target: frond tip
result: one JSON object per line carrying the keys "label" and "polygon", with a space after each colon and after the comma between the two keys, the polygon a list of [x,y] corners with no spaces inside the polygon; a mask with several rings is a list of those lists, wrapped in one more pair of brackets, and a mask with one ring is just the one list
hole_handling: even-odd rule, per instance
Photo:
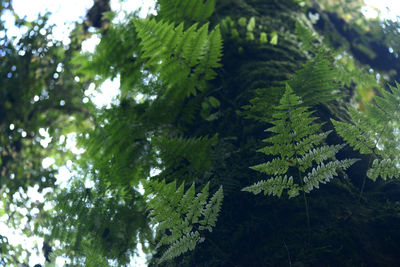
{"label": "frond tip", "polygon": [[179,256],[185,252],[194,250],[197,244],[203,242],[205,238],[201,238],[199,232],[195,231],[197,232],[191,232],[183,236],[178,240],[173,243],[164,253],[161,258],[160,257],[159,263],[172,259]]}
{"label": "frond tip", "polygon": [[280,197],[283,191],[284,190],[289,189],[288,193],[289,197],[294,197],[298,195],[299,193],[299,188],[297,185],[293,184],[293,178],[291,175],[289,178],[285,175],[284,177],[280,176],[266,180],[262,180],[250,186],[243,188],[242,191],[245,191],[250,192],[254,194],[257,194],[264,190],[264,195],[271,195],[275,196]]}

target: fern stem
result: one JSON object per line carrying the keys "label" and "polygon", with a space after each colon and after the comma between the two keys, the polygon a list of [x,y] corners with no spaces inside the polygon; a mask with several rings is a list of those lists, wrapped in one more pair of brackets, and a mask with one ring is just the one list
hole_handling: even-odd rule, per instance
{"label": "fern stem", "polygon": [[287,252],[289,264],[289,267],[291,267],[292,266],[290,254],[289,250],[286,244],[285,240],[283,240],[283,243],[285,248]]}
{"label": "fern stem", "polygon": [[[310,216],[308,203],[305,191],[304,192],[304,189],[302,190],[303,194],[304,202],[305,207],[307,224],[308,234],[307,241],[306,245],[308,246],[310,243],[311,235],[311,231]],[[301,172],[299,168],[300,167],[298,161],[297,164],[298,176],[302,187],[304,188],[304,184],[303,180],[301,178]],[[296,159],[297,157],[297,151],[295,151]]]}
{"label": "fern stem", "polygon": [[305,206],[307,222],[308,234],[308,241],[307,243],[311,242],[310,241],[311,232],[310,219],[309,208],[307,198],[305,193],[303,190],[303,195]]}
{"label": "fern stem", "polygon": [[[384,132],[385,131],[388,124],[387,122],[384,127],[381,132],[380,132],[378,136],[379,136],[376,142],[375,148],[373,149],[373,154],[371,154],[369,158],[368,165],[367,164],[369,170],[371,162],[372,158],[372,155],[374,154],[376,155],[375,151],[378,144]],[[361,199],[365,185],[367,176],[367,173],[364,177],[360,193],[359,200],[360,202],[361,200]]]}
{"label": "fern stem", "polygon": [[[366,181],[367,175],[365,175],[363,179],[363,181],[360,192],[359,199],[359,203],[361,200],[364,189]],[[368,165],[367,164],[369,170],[370,166],[372,158],[372,153],[369,158]]]}
{"label": "fern stem", "polygon": [[[306,216],[308,232],[308,235],[307,246],[310,242],[311,230],[310,221],[310,217],[308,203],[306,195],[304,189],[304,183],[302,179],[302,175],[300,169],[300,165],[298,161],[296,161],[296,167],[298,171],[298,177],[303,188],[302,193],[303,191],[303,195],[305,206]],[[296,159],[299,157],[298,152],[296,148],[296,142],[294,138],[292,136],[291,144],[294,151],[294,155]],[[288,117],[291,122],[295,121],[291,118],[290,114],[291,115],[289,111],[288,113]],[[290,127],[290,131],[293,135],[294,133],[294,131],[291,124]],[[291,106],[289,110],[293,109],[292,108]]]}
{"label": "fern stem", "polygon": [[[310,216],[308,203],[305,191],[303,190],[302,189],[304,201],[305,207],[307,224],[308,234],[307,246],[310,243],[311,231]],[[296,165],[298,172],[298,176],[302,187],[304,188],[304,183],[301,177],[302,177],[299,164],[297,161]],[[297,159],[297,151],[295,148],[295,154]]]}

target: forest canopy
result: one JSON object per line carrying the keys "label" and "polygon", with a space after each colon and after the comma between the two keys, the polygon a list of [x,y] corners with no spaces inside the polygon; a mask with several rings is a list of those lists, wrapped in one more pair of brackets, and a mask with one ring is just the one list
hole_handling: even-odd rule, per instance
{"label": "forest canopy", "polygon": [[[55,39],[49,12],[29,21],[15,12],[12,0],[0,0],[0,220],[5,226],[0,233],[0,266],[136,266],[135,260],[141,257],[150,266],[397,266],[399,253],[400,195],[400,98],[399,21],[365,16],[365,3],[361,0],[198,0],[156,1],[154,11],[145,16],[138,10],[132,12],[115,10],[109,0],[95,0],[83,19],[74,23],[66,42]],[[118,84],[118,97],[103,107],[96,106],[92,96],[111,84]],[[17,229],[32,242],[33,251],[12,241],[11,229]],[[15,26],[22,31],[21,36],[11,36],[5,18],[11,14],[15,19]],[[93,51],[84,50],[85,43],[97,37],[98,43]],[[68,181],[60,180],[62,170],[69,172]],[[41,261],[32,263],[33,254],[41,254]]]}

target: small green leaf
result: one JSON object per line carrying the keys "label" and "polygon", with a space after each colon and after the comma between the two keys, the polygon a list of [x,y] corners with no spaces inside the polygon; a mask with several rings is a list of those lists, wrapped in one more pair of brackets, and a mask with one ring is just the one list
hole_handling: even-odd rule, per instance
{"label": "small green leaf", "polygon": [[211,95],[208,99],[208,101],[213,108],[216,108],[220,106],[220,104],[219,100],[212,96]]}
{"label": "small green leaf", "polygon": [[247,26],[247,31],[248,31],[252,32],[254,29],[256,24],[255,21],[255,17],[251,17]]}
{"label": "small green leaf", "polygon": [[246,25],[247,19],[244,17],[242,17],[238,19],[238,24],[243,27],[247,26]]}
{"label": "small green leaf", "polygon": [[260,43],[267,43],[268,42],[267,35],[265,32],[261,32],[260,35]]}
{"label": "small green leaf", "polygon": [[271,36],[270,44],[275,45],[279,44],[278,43],[278,36],[277,32],[273,32],[272,31]]}
{"label": "small green leaf", "polygon": [[254,39],[254,34],[251,32],[247,32],[246,35],[246,40],[251,41],[255,40]]}

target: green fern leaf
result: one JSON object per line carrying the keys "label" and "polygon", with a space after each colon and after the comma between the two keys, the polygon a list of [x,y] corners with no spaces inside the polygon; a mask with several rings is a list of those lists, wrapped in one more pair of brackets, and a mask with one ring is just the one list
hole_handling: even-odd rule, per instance
{"label": "green fern leaf", "polygon": [[195,187],[193,183],[184,194],[184,186],[183,182],[177,189],[175,181],[167,184],[164,180],[160,182],[154,181],[146,181],[144,186],[146,195],[148,199],[147,206],[150,211],[151,222],[155,227],[160,236],[157,245],[157,249],[164,246],[168,246],[160,260],[161,262],[176,257],[189,250],[193,250],[197,243],[203,240],[200,236],[199,231],[207,230],[211,232],[213,227],[215,227],[218,215],[221,208],[223,196],[223,192],[222,185],[209,200],[209,183],[206,184],[199,193],[195,194]]}
{"label": "green fern leaf", "polygon": [[[252,169],[276,177],[261,181],[243,189],[243,190],[257,194],[262,191],[266,194],[280,197],[285,189],[290,197],[294,197],[298,195],[301,190],[308,193],[314,188],[319,188],[319,184],[329,182],[337,173],[337,169],[345,169],[352,165],[356,160],[351,159],[339,161],[333,160],[338,151],[344,147],[344,145],[321,146],[321,144],[331,131],[319,134],[322,124],[314,122],[317,119],[309,116],[313,113],[306,110],[308,109],[302,105],[300,98],[296,96],[288,84],[286,90],[280,101],[280,105],[276,107],[277,111],[273,115],[274,120],[270,122],[275,125],[267,130],[276,134],[272,136],[263,140],[263,141],[271,144],[257,151],[270,155],[277,156],[270,161],[251,167]],[[291,176],[287,178],[290,168],[297,168],[299,175],[296,177]],[[310,172],[303,179],[303,174],[312,167]]]}
{"label": "green fern leaf", "polygon": [[367,171],[367,177],[368,177],[374,181],[380,176],[383,180],[395,178],[400,176],[400,172],[399,163],[398,161],[389,159],[385,159],[381,160],[375,159],[372,164],[371,168]]}
{"label": "green fern leaf", "polygon": [[209,33],[208,26],[208,22],[199,28],[197,22],[184,31],[184,24],[182,23],[175,27],[173,23],[169,23],[162,20],[157,22],[155,19],[136,19],[133,20],[138,36],[141,40],[142,53],[141,57],[145,62],[146,67],[156,72],[159,78],[167,89],[167,93],[172,93],[173,95],[186,97],[191,94],[195,95],[198,89],[200,92],[206,88],[206,81],[215,78],[216,73],[213,69],[220,67],[219,61],[222,55],[222,40],[219,27],[217,27]]}
{"label": "green fern leaf", "polygon": [[217,217],[221,209],[222,202],[223,196],[223,190],[222,185],[215,194],[211,197],[210,201],[206,204],[204,209],[202,210],[202,214],[204,218],[198,222],[202,225],[198,227],[200,231],[206,229],[212,232],[212,228],[216,226]]}
{"label": "green fern leaf", "polygon": [[289,177],[289,178],[285,175],[284,177],[280,176],[272,178],[267,180],[263,180],[258,182],[253,185],[243,188],[242,191],[246,191],[254,194],[258,194],[264,190],[264,195],[270,195],[280,197],[284,190],[289,190],[289,197],[296,197],[299,193],[300,189],[298,185],[293,184],[293,176]]}
{"label": "green fern leaf", "polygon": [[191,232],[183,236],[178,240],[173,243],[164,253],[160,259],[159,263],[165,262],[164,261],[172,259],[179,256],[184,253],[188,251],[194,250],[197,244],[203,242],[203,240],[200,236],[199,232],[195,231],[197,232]]}
{"label": "green fern leaf", "polygon": [[207,20],[213,13],[215,8],[216,0],[177,0],[173,1],[167,0],[159,0],[158,2],[160,5],[160,10],[157,16],[173,21],[184,22],[182,21],[191,22],[202,22]]}
{"label": "green fern leaf", "polygon": [[303,190],[308,193],[315,188],[319,188],[320,183],[326,184],[325,183],[330,181],[333,177],[337,175],[336,169],[340,169],[345,170],[357,161],[357,159],[346,159],[348,160],[337,161],[339,160],[329,162],[325,165],[323,162],[316,167],[312,169],[312,171],[308,173],[308,175],[303,178],[305,184]]}
{"label": "green fern leaf", "polygon": [[347,143],[355,149],[360,151],[361,154],[371,154],[372,150],[375,146],[375,145],[371,139],[365,133],[364,134],[360,128],[354,125],[348,123],[342,122],[337,121],[332,119],[333,120],[331,120],[334,125],[337,132]]}
{"label": "green fern leaf", "polygon": [[398,177],[400,176],[399,155],[399,151],[398,144],[400,140],[399,134],[397,134],[400,123],[400,93],[399,84],[396,83],[396,87],[389,86],[390,92],[379,88],[380,96],[375,96],[374,103],[367,103],[365,106],[365,113],[360,112],[352,108],[348,110],[354,124],[332,120],[338,134],[351,146],[362,154],[373,154],[376,159],[372,163],[367,172],[367,177],[375,181],[379,176],[383,179]]}
{"label": "green fern leaf", "polygon": [[278,158],[274,158],[273,160],[268,162],[257,165],[251,167],[251,169],[267,174],[272,175],[277,175],[286,173],[291,164],[289,160]]}
{"label": "green fern leaf", "polygon": [[301,157],[299,158],[298,159],[299,165],[301,166],[300,170],[303,171],[307,169],[308,168],[312,167],[313,161],[317,164],[319,164],[326,160],[330,158],[333,158],[339,150],[343,148],[346,145],[341,145],[323,146],[312,149],[311,149]]}

